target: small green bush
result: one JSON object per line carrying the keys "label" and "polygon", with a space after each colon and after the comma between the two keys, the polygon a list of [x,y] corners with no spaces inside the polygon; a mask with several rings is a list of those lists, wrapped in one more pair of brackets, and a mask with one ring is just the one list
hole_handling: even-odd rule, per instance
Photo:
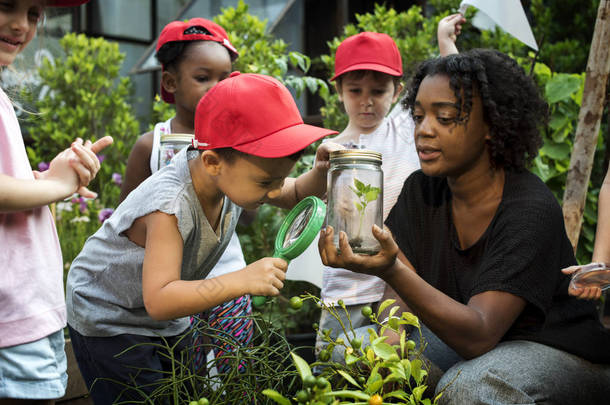
{"label": "small green bush", "polygon": [[[36,165],[40,162],[48,162],[62,149],[68,147],[73,140],[78,138],[95,140],[110,134],[114,139],[114,144],[101,152],[104,161],[96,179],[90,187],[99,193],[101,205],[114,208],[118,200],[119,191],[111,181],[113,173],[123,173],[130,149],[138,134],[138,124],[129,103],[131,87],[129,77],[119,78],[119,72],[125,56],[119,52],[118,43],[71,33],[60,40],[60,44],[65,54],[65,58],[58,58],[52,63],[45,59],[38,71],[42,85],[48,86],[50,90],[45,97],[34,102],[37,113],[29,116],[26,125],[34,144],[28,148],[28,155],[32,164]],[[26,90],[25,99],[32,99],[33,95]]]}

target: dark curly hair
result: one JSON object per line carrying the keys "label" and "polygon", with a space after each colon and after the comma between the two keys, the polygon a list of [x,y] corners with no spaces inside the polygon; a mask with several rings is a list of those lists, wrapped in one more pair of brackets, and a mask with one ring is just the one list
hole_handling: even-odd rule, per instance
{"label": "dark curly hair", "polygon": [[[155,56],[164,69],[169,69],[176,68],[184,58],[187,48],[196,41],[172,41],[164,44],[157,52]],[[193,26],[185,30],[183,34],[199,34],[212,35],[206,28],[199,26]],[[232,62],[236,59],[236,56],[227,50]]]}
{"label": "dark curly hair", "polygon": [[404,108],[412,110],[422,81],[427,76],[444,75],[449,77],[451,88],[455,94],[459,108],[457,115],[465,117],[462,123],[466,123],[470,116],[473,95],[477,90],[482,102],[483,118],[490,128],[490,139],[488,143],[492,167],[519,170],[526,168],[536,156],[542,143],[541,130],[548,120],[548,105],[542,98],[535,83],[512,58],[498,51],[487,49],[474,49],[466,52],[429,60],[422,63],[408,85],[407,95],[403,102]]}

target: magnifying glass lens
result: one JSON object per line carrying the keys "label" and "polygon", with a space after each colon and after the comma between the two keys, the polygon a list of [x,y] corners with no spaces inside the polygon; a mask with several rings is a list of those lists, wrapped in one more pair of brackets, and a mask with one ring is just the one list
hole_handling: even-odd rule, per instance
{"label": "magnifying glass lens", "polygon": [[300,236],[303,231],[306,227],[311,217],[313,212],[313,206],[309,206],[301,212],[294,220],[287,231],[283,241],[282,248],[287,248],[293,244]]}

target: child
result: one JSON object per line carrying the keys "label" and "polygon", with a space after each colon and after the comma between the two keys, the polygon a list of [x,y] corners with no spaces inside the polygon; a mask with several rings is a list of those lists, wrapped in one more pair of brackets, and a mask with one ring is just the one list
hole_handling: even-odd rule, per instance
{"label": "child", "polygon": [[[86,197],[96,197],[86,186],[98,172],[100,164],[95,154],[112,142],[112,138],[106,137],[93,144],[78,139],[51,161],[49,169],[41,173],[32,172],[26,153],[20,128],[11,101],[0,88],[0,247],[0,261],[4,269],[0,289],[0,402],[21,403],[20,399],[38,403],[53,403],[53,399],[64,396],[67,381],[63,331],[66,319],[63,286],[63,269],[61,252],[53,218],[47,204],[69,197],[76,192]],[[0,29],[3,33],[0,45],[0,63],[3,67],[11,64],[15,58],[33,39],[46,2],[42,0],[9,1],[0,8]],[[49,2],[50,7],[82,4],[87,1],[57,1]]]}
{"label": "child", "polygon": [[437,387],[437,393],[444,388],[442,404],[482,403],[497,400],[503,403],[605,403],[610,382],[610,334],[602,328],[592,303],[571,298],[567,295],[568,278],[558,270],[576,261],[565,231],[561,209],[550,190],[534,175],[525,170],[541,143],[540,130],[548,112],[535,84],[511,58],[493,50],[473,50],[463,53],[425,62],[417,71],[405,100],[405,107],[411,109],[415,125],[415,141],[422,169],[410,176],[386,221],[389,231],[374,227],[373,232],[383,247],[376,256],[353,255],[344,233],[340,235],[341,256],[334,247],[331,227],[321,234],[319,248],[324,263],[382,277],[420,319],[427,344],[424,354],[445,372]]}
{"label": "child", "polygon": [[[236,50],[230,42],[227,34],[222,27],[211,21],[201,18],[194,18],[187,21],[175,21],[168,24],[162,31],[156,46],[156,56],[162,66],[161,93],[163,101],[176,105],[176,115],[168,120],[156,124],[153,131],[142,135],[136,142],[128,159],[125,175],[125,180],[122,185],[120,201],[124,200],[127,195],[143,181],[159,169],[159,159],[160,139],[162,134],[179,133],[194,134],[195,111],[198,102],[204,94],[218,82],[228,77],[232,68],[232,62],[238,55]],[[244,296],[212,309],[212,313],[230,313],[234,319],[224,321],[230,325],[230,330],[240,331],[235,340],[246,346],[253,334],[253,324],[245,316],[251,313],[250,296]],[[246,265],[237,234],[233,234],[225,251],[208,277],[216,276],[245,267]],[[195,368],[200,368],[204,361],[203,351],[199,349]]]}
{"label": "child", "polygon": [[[607,172],[599,194],[598,205],[598,218],[592,262],[595,263],[604,263],[610,266],[610,167]],[[574,288],[570,287],[568,290],[569,294],[582,299],[596,300],[600,299],[602,292],[600,287],[595,286],[580,288]],[[582,267],[577,265],[571,266],[562,270],[566,274],[572,274]]]}
{"label": "child", "polygon": [[[408,136],[413,127],[410,117],[399,108],[393,116],[386,116],[402,91],[402,60],[396,44],[386,33],[362,32],[343,41],[337,49],[335,57],[335,74],[332,78],[341,101],[349,118],[348,126],[331,141],[348,147],[374,150],[382,153],[383,159],[382,169],[384,174],[384,219],[395,202],[404,181],[419,165],[412,138]],[[378,302],[384,294],[386,284],[377,277],[353,272],[342,269],[324,268],[321,298],[326,305],[336,305],[342,299],[356,333],[366,336],[370,321],[361,315],[361,307]],[[334,339],[343,331],[338,320],[323,310],[319,324],[320,330],[331,330],[331,335]],[[316,343],[316,353],[320,352],[327,344],[319,334]],[[345,312],[339,308],[343,323],[347,323]]]}
{"label": "child", "polygon": [[[286,261],[275,258],[263,258],[239,270],[208,279],[204,279],[221,255],[234,231],[237,219],[242,209],[253,209],[267,202],[289,208],[306,195],[322,195],[325,191],[328,154],[337,145],[325,144],[318,148],[316,167],[296,179],[286,179],[301,151],[315,140],[337,132],[305,125],[288,90],[276,80],[264,75],[236,73],[212,87],[197,105],[195,120],[195,145],[200,151],[184,149],[174,157],[173,162],[141,183],[87,242],[83,250],[72,264],[67,283],[68,322],[79,367],[88,387],[99,378],[91,393],[96,404],[107,404],[117,400],[123,387],[107,382],[105,378],[138,387],[149,394],[155,383],[170,366],[164,363],[165,357],[152,343],[164,340],[172,344],[178,342],[189,325],[188,316],[245,294],[277,295],[285,277]],[[122,356],[112,357],[135,344],[140,344]],[[125,393],[120,400],[135,399],[135,393]]]}
{"label": "child", "polygon": [[[412,137],[413,123],[409,112],[398,106],[387,116],[392,104],[396,102],[402,90],[402,59],[397,47],[391,37],[383,33],[364,32],[345,39],[337,49],[335,59],[335,86],[349,119],[347,128],[331,141],[350,147],[362,148],[381,152],[383,160],[382,168],[384,176],[383,205],[385,219],[396,201],[405,179],[420,166]],[[326,267],[323,273],[322,300],[328,305],[336,304],[339,300],[343,301],[356,333],[367,341],[370,320],[361,314],[362,307],[376,303],[394,294],[379,277]],[[454,42],[464,20],[460,13],[442,19],[438,28],[438,38],[441,54],[458,53]],[[323,310],[320,321],[320,330],[332,329],[330,336],[336,339],[343,330],[335,317]],[[318,355],[326,344],[318,334],[316,348]],[[339,309],[337,313],[343,317],[342,322],[346,325],[345,312]],[[334,352],[335,360],[340,360],[341,354],[339,350]]]}

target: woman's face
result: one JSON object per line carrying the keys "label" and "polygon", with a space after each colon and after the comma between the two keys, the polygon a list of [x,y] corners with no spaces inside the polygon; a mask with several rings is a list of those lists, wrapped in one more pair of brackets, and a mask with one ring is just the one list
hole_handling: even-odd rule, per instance
{"label": "woman's face", "polygon": [[44,0],[0,0],[0,65],[5,66],[10,65],[16,57],[27,45],[33,38],[36,32],[38,22],[43,14]]}
{"label": "woman's face", "polygon": [[489,137],[489,126],[484,122],[482,104],[478,91],[473,91],[471,112],[466,123],[460,121],[458,110],[457,99],[449,83],[449,77],[445,75],[425,76],[420,85],[412,112],[415,124],[415,142],[422,170],[426,175],[444,177],[456,177],[460,176],[476,167],[491,167],[486,141]]}

